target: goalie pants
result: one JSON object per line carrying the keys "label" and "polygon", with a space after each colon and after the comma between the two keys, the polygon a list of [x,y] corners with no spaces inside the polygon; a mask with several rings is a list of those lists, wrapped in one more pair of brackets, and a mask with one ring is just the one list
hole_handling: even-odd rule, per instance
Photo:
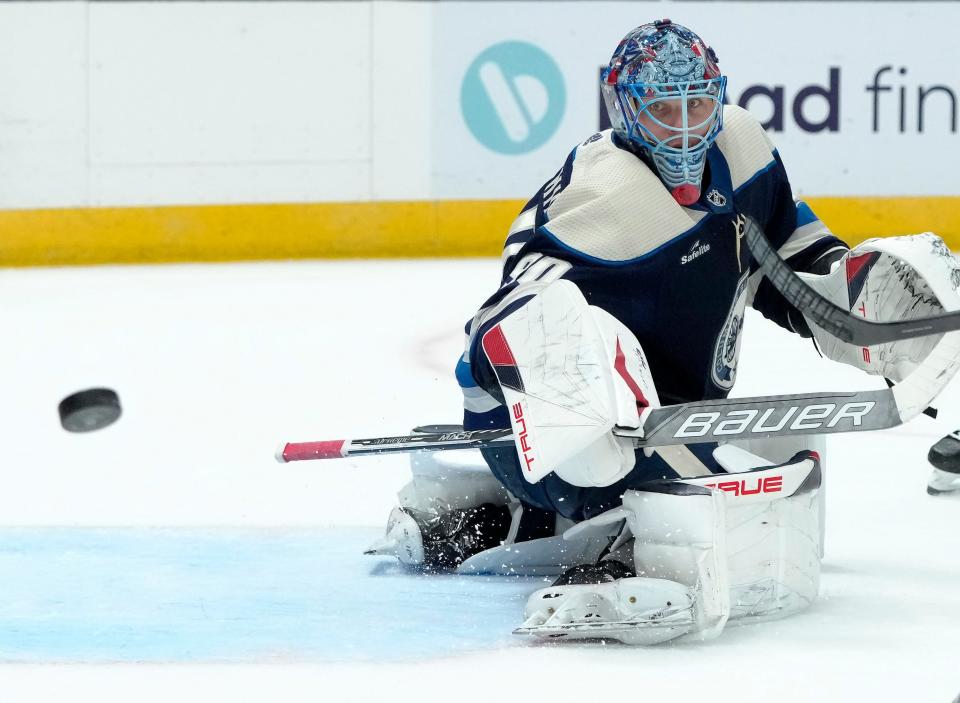
{"label": "goalie pants", "polygon": [[[515,448],[510,447],[481,449],[483,457],[493,474],[513,496],[526,505],[557,513],[568,519],[579,522],[619,506],[624,491],[637,488],[642,484],[652,480],[676,478],[680,475],[657,454],[647,457],[641,449],[636,452],[636,466],[624,479],[605,487],[581,487],[570,484],[551,473],[533,485],[525,479]],[[691,461],[699,460],[696,467],[689,475],[703,475],[709,473],[726,473],[711,455],[717,443],[705,443],[686,446],[692,453]],[[464,412],[464,430],[491,429],[490,413],[483,413],[486,422],[477,422],[479,415],[469,412]],[[505,408],[498,408],[503,414],[503,427],[510,427]]]}

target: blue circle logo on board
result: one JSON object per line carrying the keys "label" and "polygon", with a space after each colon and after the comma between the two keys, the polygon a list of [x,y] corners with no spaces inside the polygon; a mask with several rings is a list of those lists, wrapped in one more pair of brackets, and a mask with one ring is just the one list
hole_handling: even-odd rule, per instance
{"label": "blue circle logo on board", "polygon": [[486,147],[501,154],[520,154],[532,151],[545,143],[557,130],[565,110],[566,92],[563,77],[555,61],[539,47],[523,41],[507,41],[493,45],[476,57],[467,70],[461,88],[461,109],[468,128],[477,140]]}

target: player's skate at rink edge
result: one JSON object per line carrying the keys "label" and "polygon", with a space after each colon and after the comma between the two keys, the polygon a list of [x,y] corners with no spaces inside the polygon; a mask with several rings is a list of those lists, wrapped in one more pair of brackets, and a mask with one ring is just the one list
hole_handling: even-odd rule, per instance
{"label": "player's skate at rink edge", "polygon": [[[924,391],[934,397],[958,369],[957,333],[925,336],[863,348],[839,340],[791,305],[761,272],[742,239],[748,218],[758,224],[781,258],[823,298],[876,322],[926,317],[959,309],[957,267],[941,239],[929,233],[867,242],[853,249],[833,235],[805,202],[795,200],[785,167],[762,126],[743,109],[723,104],[726,82],[713,49],[687,28],[665,20],[639,26],[620,42],[600,80],[612,128],[586,138],[524,207],[506,235],[500,286],[466,325],[466,347],[456,371],[464,396],[464,429],[512,429],[516,446],[482,449],[482,458],[466,453],[421,455],[383,536],[367,553],[391,555],[427,571],[560,574],[552,586],[531,594],[518,633],[547,638],[608,638],[647,645],[683,637],[706,639],[720,635],[727,622],[784,616],[801,611],[817,598],[822,553],[824,441],[815,434],[636,450],[631,439],[613,434],[614,427],[640,429],[651,409],[668,404],[725,398],[734,386],[747,305],[790,332],[813,338],[824,356],[899,383],[934,364],[938,383]],[[804,426],[801,418],[772,414],[759,420],[772,433]]]}

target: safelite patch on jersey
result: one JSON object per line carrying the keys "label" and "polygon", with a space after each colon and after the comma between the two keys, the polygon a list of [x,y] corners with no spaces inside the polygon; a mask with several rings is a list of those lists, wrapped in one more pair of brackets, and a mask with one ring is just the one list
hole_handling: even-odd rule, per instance
{"label": "safelite patch on jersey", "polygon": [[703,242],[697,240],[692,245],[689,252],[681,257],[681,265],[684,265],[696,259],[710,251],[711,247],[709,243]]}

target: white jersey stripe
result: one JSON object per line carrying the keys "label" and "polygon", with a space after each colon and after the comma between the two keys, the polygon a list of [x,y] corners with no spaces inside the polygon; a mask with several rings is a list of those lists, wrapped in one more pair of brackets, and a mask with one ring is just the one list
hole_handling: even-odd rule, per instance
{"label": "white jersey stripe", "polygon": [[503,249],[502,260],[505,263],[510,257],[515,255],[522,249],[525,244],[524,242],[518,242],[507,246]]}
{"label": "white jersey stripe", "polygon": [[478,386],[472,388],[462,388],[464,409],[470,412],[477,413],[483,413],[488,412],[503,405],[491,395]]}
{"label": "white jersey stripe", "polygon": [[535,225],[536,217],[536,207],[524,211],[513,221],[508,232],[508,236],[512,235],[524,230],[533,230]]}

